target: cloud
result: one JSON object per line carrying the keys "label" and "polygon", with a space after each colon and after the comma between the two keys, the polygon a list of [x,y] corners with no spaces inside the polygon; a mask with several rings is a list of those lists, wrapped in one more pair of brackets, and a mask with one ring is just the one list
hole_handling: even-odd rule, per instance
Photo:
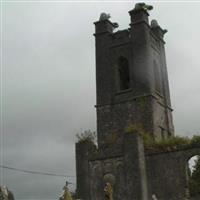
{"label": "cloud", "polygon": [[[96,130],[95,99],[95,45],[93,36],[94,30],[93,22],[97,20],[101,12],[110,12],[113,21],[119,22],[120,29],[128,28],[130,22],[128,13],[133,7],[132,3],[55,3],[20,3],[8,2],[4,4],[3,21],[3,117],[3,150],[2,155],[4,164],[20,168],[34,170],[75,175],[75,158],[74,147],[76,139],[74,134],[86,129]],[[199,42],[200,29],[197,25],[199,17],[199,4],[185,3],[153,3],[154,9],[151,13],[150,19],[156,18],[161,26],[170,30],[166,35],[166,52],[170,83],[172,102],[174,109],[174,117],[176,132],[183,135],[187,134],[198,133],[199,129],[200,108],[198,104],[200,100],[199,67]],[[24,199],[57,199],[65,182],[65,178],[23,174],[21,173],[4,170],[2,179],[14,193],[17,200]],[[69,180],[75,183],[75,177]]]}

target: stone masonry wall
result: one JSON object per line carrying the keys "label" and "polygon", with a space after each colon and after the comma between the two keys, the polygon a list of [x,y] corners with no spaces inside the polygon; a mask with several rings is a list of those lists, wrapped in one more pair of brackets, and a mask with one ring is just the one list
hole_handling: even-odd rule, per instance
{"label": "stone masonry wall", "polygon": [[192,147],[183,149],[179,149],[171,151],[159,152],[152,152],[146,151],[146,157],[147,177],[148,181],[149,199],[151,198],[151,195],[155,194],[159,200],[184,200],[188,193],[188,185],[187,172],[188,160],[192,157],[196,155],[200,155],[200,146]]}

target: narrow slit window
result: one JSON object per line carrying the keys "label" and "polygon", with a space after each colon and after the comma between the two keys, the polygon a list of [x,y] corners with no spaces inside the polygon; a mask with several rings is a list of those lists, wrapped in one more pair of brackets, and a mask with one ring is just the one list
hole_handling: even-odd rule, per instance
{"label": "narrow slit window", "polygon": [[120,90],[124,90],[130,88],[130,79],[129,68],[129,64],[127,59],[123,57],[120,57],[118,61],[118,66],[119,82],[119,88]]}
{"label": "narrow slit window", "polygon": [[160,94],[161,92],[161,81],[160,72],[157,64],[154,60],[154,72],[155,86],[155,90],[159,92]]}

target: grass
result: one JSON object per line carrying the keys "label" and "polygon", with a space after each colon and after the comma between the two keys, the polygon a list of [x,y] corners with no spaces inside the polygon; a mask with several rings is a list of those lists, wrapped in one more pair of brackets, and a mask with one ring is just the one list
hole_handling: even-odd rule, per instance
{"label": "grass", "polygon": [[144,136],[143,137],[145,147],[150,148],[164,150],[169,150],[176,149],[180,147],[189,147],[195,145],[200,145],[200,136],[195,135],[191,138],[187,137],[175,136],[171,137],[161,140],[156,141],[151,138],[152,139],[148,139],[148,137]]}
{"label": "grass", "polygon": [[145,132],[145,131],[141,124],[132,124],[126,128],[126,133],[133,133],[140,134],[142,137],[144,142],[144,146],[147,148],[151,149],[168,150],[175,149],[181,147],[187,147],[195,145],[200,145],[200,136],[196,135],[195,134],[192,138],[179,136],[175,136],[169,137],[165,139],[159,140],[154,140],[154,138],[149,133]]}

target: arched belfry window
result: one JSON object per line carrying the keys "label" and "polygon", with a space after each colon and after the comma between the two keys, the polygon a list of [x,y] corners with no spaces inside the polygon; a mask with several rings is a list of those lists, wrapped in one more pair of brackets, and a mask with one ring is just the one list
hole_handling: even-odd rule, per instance
{"label": "arched belfry window", "polygon": [[130,77],[129,68],[129,64],[128,60],[124,57],[120,57],[118,60],[118,74],[119,88],[120,90],[124,90],[130,88]]}

